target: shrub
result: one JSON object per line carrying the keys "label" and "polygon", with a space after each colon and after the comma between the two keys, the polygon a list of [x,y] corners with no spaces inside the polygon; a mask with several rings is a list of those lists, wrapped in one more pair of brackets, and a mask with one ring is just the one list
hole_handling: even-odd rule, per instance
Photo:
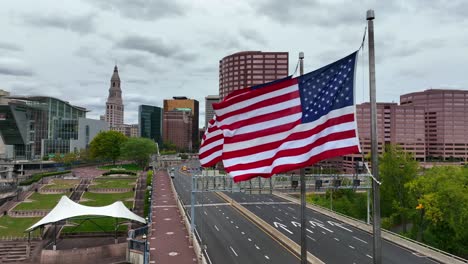
{"label": "shrub", "polygon": [[30,185],[40,180],[44,177],[66,174],[71,172],[70,170],[67,170],[63,171],[58,171],[54,172],[40,173],[34,174],[28,179],[18,184],[21,186],[25,186]]}
{"label": "shrub", "polygon": [[115,174],[123,174],[135,176],[136,174],[135,172],[126,170],[113,170],[106,172],[101,175],[105,176]]}
{"label": "shrub", "polygon": [[153,170],[149,170],[147,173],[147,178],[146,183],[147,181],[147,186],[151,186],[152,184],[152,182]]}

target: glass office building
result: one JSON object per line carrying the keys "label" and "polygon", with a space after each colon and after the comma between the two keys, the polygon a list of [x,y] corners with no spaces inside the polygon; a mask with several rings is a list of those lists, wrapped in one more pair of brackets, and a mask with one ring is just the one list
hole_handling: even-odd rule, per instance
{"label": "glass office building", "polygon": [[138,113],[139,113],[139,120],[138,124],[139,128],[139,136],[152,139],[160,145],[162,144],[163,130],[163,112],[162,108],[154,106],[144,105],[140,105]]}
{"label": "glass office building", "polygon": [[44,156],[50,156],[56,154],[62,154],[70,152],[70,140],[78,140],[78,119],[86,116],[87,109],[72,105],[65,101],[56,98],[41,96],[20,97],[10,96],[10,102],[6,105],[0,105],[0,132],[6,145],[13,145],[14,152],[12,158],[19,159],[38,159]]}

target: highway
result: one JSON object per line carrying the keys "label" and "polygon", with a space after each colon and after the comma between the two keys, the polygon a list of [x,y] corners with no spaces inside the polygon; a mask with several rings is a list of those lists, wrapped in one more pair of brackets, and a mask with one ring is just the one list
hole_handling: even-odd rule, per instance
{"label": "highway", "polygon": [[[307,225],[308,251],[326,263],[372,263],[372,236],[368,233],[337,220],[324,215],[310,209],[306,209]],[[287,201],[274,195],[256,194],[252,195],[241,193],[225,193],[230,197],[282,232],[297,243],[300,244],[300,209],[299,205]],[[438,262],[390,242],[382,240],[382,251],[383,263],[413,263],[417,264],[430,263],[438,263]]]}
{"label": "highway", "polygon": [[[197,230],[201,237],[203,245],[206,245],[206,250],[210,261],[215,264],[222,263],[276,263],[280,264],[289,263],[300,263],[299,259],[249,220],[245,218],[236,210],[214,193],[198,193],[196,197],[196,217],[195,222],[197,226]],[[183,203],[188,206],[187,209],[190,214],[190,205],[191,177],[184,173],[181,173],[177,167],[174,172],[175,176],[173,181],[177,192]]]}

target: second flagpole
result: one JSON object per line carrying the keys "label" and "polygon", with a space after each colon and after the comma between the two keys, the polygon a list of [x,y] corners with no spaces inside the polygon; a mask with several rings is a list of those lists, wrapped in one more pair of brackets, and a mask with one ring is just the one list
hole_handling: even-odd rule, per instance
{"label": "second flagpole", "polygon": [[[307,258],[307,251],[306,228],[306,202],[305,169],[301,167],[300,172],[300,176],[301,198],[301,251],[301,264],[306,264],[308,263]],[[303,62],[304,56],[304,52],[300,52],[299,55],[300,68],[299,66],[300,73],[301,77],[304,73],[304,66]]]}

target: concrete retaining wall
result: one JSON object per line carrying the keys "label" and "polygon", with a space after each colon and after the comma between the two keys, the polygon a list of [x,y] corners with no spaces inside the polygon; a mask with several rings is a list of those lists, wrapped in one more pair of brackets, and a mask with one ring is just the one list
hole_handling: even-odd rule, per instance
{"label": "concrete retaining wall", "polygon": [[106,258],[116,258],[121,257],[124,261],[126,257],[127,247],[127,243],[114,244],[97,247],[63,250],[42,250],[41,257],[41,263],[46,264],[56,264],[65,263],[70,264],[93,263],[105,263]]}

